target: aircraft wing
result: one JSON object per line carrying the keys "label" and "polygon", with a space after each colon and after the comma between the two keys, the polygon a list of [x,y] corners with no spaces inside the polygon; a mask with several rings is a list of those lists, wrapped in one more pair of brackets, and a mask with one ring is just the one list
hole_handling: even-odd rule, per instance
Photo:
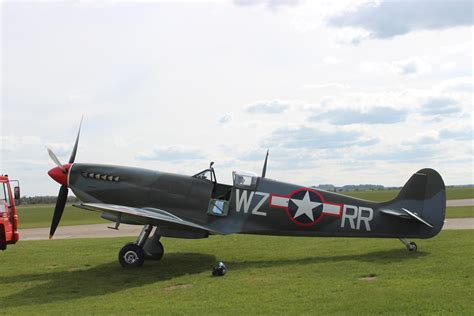
{"label": "aircraft wing", "polygon": [[125,223],[144,224],[151,224],[160,227],[162,226],[180,230],[196,231],[218,233],[220,232],[211,231],[207,228],[195,223],[184,220],[164,210],[153,208],[138,208],[119,205],[100,203],[82,203],[80,204],[74,204],[73,206],[83,209],[92,211],[96,211],[114,215],[118,217],[119,216],[125,220],[121,221]]}

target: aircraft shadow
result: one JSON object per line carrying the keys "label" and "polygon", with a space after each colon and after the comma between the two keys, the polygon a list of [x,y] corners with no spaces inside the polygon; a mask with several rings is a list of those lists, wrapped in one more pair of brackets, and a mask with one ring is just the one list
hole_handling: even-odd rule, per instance
{"label": "aircraft shadow", "polygon": [[419,251],[412,253],[408,252],[405,248],[400,249],[395,249],[384,251],[380,251],[357,255],[325,256],[318,256],[295,259],[271,260],[247,261],[237,261],[233,262],[229,261],[224,262],[230,270],[246,269],[256,267],[269,267],[295,264],[302,265],[307,264],[330,263],[349,261],[355,261],[370,262],[376,264],[386,264],[406,261],[422,257],[428,255],[428,252]]}
{"label": "aircraft shadow", "polygon": [[[89,268],[48,273],[8,276],[0,276],[0,285],[5,286],[23,286],[29,288],[5,297],[0,297],[2,309],[10,307],[44,304],[60,301],[66,301],[118,292],[123,290],[150,284],[157,282],[171,279],[188,274],[195,274],[208,271],[211,276],[211,270],[216,261],[215,257],[207,254],[187,253],[172,253],[167,255],[160,261],[146,261],[142,268],[129,270],[124,269],[115,261]],[[34,282],[33,287],[27,284]]]}
{"label": "aircraft shadow", "polygon": [[[208,271],[210,276],[212,267],[216,262],[216,258],[208,254],[186,253],[173,253],[166,254],[162,261],[146,261],[145,265],[139,269],[126,270],[120,267],[116,261],[84,269],[36,274],[9,276],[0,276],[0,285],[7,286],[6,284],[39,282],[24,290],[2,298],[2,308],[14,307],[27,305],[44,304],[107,294],[171,279],[188,274],[196,274]],[[328,256],[313,256],[304,258],[245,261],[225,261],[230,273],[234,270],[244,270],[249,268],[277,266],[299,264],[314,264],[330,262],[356,261],[371,262],[376,264],[393,263],[418,258],[429,254],[424,252],[409,253],[404,248],[356,255]]]}

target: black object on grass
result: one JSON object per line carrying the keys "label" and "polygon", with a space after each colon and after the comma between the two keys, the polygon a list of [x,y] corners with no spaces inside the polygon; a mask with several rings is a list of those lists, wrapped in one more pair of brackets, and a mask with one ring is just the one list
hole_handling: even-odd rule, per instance
{"label": "black object on grass", "polygon": [[223,262],[219,262],[217,266],[213,267],[212,274],[214,276],[224,276],[227,271],[227,269]]}

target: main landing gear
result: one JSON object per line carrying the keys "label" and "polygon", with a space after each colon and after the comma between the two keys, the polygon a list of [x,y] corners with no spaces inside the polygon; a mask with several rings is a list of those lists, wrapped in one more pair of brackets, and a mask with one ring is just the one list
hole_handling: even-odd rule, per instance
{"label": "main landing gear", "polygon": [[123,268],[130,268],[141,267],[146,259],[155,260],[159,260],[163,257],[164,251],[163,244],[159,241],[160,237],[155,230],[155,234],[150,238],[148,238],[154,226],[147,224],[143,228],[135,243],[129,243],[124,246],[120,251],[118,256],[119,262]]}
{"label": "main landing gear", "polygon": [[415,242],[411,242],[406,239],[402,238],[399,240],[406,246],[407,250],[414,252],[418,251],[417,250],[417,246]]}

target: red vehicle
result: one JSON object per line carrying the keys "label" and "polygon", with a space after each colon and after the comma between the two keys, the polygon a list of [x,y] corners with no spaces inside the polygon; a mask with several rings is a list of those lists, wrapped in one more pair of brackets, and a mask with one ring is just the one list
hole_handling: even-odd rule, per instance
{"label": "red vehicle", "polygon": [[[7,175],[0,175],[0,250],[5,250],[8,244],[15,244],[19,240],[18,227],[18,218],[15,203],[15,199],[19,205],[20,193],[19,182],[16,180],[9,180]],[[14,194],[12,194],[11,187],[12,182],[15,184],[14,190]]]}

